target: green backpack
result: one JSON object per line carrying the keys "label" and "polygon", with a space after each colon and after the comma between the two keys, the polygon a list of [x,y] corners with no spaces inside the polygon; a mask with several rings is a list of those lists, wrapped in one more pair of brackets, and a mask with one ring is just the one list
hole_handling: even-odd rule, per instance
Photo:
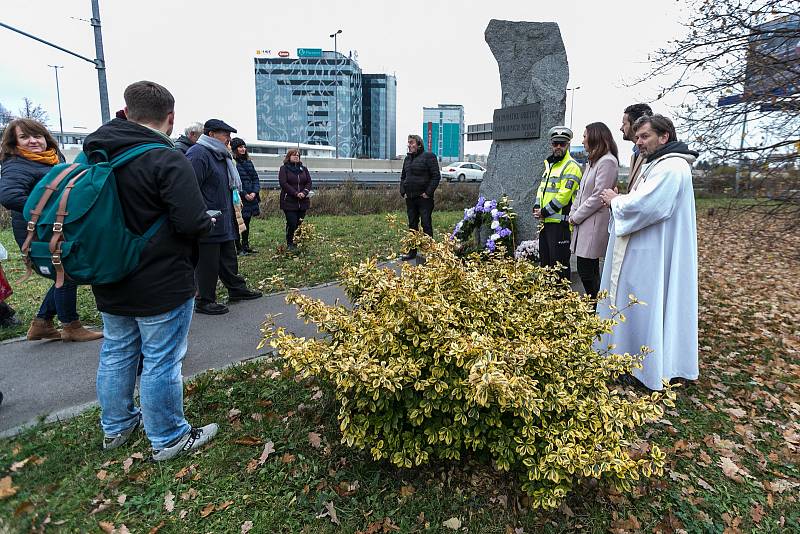
{"label": "green backpack", "polygon": [[82,285],[97,285],[118,282],[138,267],[142,250],[167,219],[164,214],[142,235],[136,235],[127,228],[119,199],[114,170],[150,150],[171,148],[161,143],[148,143],[133,147],[109,161],[105,151],[98,151],[106,160],[98,163],[88,163],[85,154],[81,153],[72,164],[65,163],[54,166],[35,186],[24,206],[23,214],[27,222],[27,236],[21,249],[28,268],[27,278],[34,269],[40,275],[55,280],[56,287],[61,287],[66,279]]}

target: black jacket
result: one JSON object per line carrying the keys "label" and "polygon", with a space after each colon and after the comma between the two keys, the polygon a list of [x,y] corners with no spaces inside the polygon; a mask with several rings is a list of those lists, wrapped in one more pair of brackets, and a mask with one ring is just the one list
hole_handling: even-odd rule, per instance
{"label": "black jacket", "polygon": [[[244,218],[258,216],[260,212],[259,204],[260,200],[260,184],[258,174],[251,160],[247,159],[237,159],[236,164],[242,183],[242,189],[240,192],[242,203],[242,215]],[[255,198],[251,201],[245,200],[245,195],[249,193],[255,193]]]}
{"label": "black jacket", "polygon": [[175,147],[181,151],[185,155],[189,148],[195,144],[185,135],[180,135],[178,139],[175,142]]}
{"label": "black jacket", "polygon": [[218,210],[223,213],[217,220],[213,230],[206,236],[199,241],[202,243],[219,243],[235,240],[238,231],[234,226],[235,217],[233,203],[233,194],[229,186],[227,164],[224,157],[219,156],[204,146],[195,143],[186,154],[186,156],[194,170],[197,182],[208,210]]}
{"label": "black jacket", "polygon": [[44,175],[52,169],[50,165],[34,162],[18,156],[12,156],[0,163],[0,204],[11,212],[13,234],[17,243],[21,248],[27,234],[26,225],[22,212],[25,204],[31,192]]}
{"label": "black jacket", "polygon": [[433,198],[434,192],[440,181],[441,177],[437,158],[433,153],[427,152],[420,148],[415,154],[407,154],[403,164],[400,180],[400,193],[410,198],[416,198],[426,193],[428,197]]}
{"label": "black jacket", "polygon": [[195,295],[194,264],[197,238],[209,232],[213,227],[191,166],[182,154],[174,149],[170,140],[149,128],[130,121],[114,119],[87,137],[84,143],[84,151],[92,162],[96,159],[91,153],[101,148],[108,153],[110,158],[133,146],[148,143],[163,143],[166,148],[148,151],[115,171],[119,197],[127,227],[133,232],[142,235],[162,214],[167,214],[168,220],[151,240],[143,252],[137,269],[119,283],[92,286],[99,311],[122,316],[150,316],[165,313],[186,302]]}

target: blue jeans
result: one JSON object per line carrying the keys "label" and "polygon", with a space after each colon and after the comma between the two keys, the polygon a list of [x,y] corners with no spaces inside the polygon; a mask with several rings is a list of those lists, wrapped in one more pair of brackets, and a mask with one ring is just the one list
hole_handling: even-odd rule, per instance
{"label": "blue jeans", "polygon": [[57,315],[62,324],[66,324],[78,320],[79,316],[77,310],[77,285],[66,280],[61,288],[57,288],[53,284],[44,297],[36,318],[50,320]]}
{"label": "blue jeans", "polygon": [[[145,431],[154,449],[161,449],[189,431],[191,427],[184,417],[183,402],[182,362],[187,350],[189,329],[194,307],[194,298],[172,310],[159,315],[142,317],[129,317],[102,313],[104,325],[104,340],[100,354],[97,376],[97,394],[101,409],[101,427],[107,436],[117,435],[133,426],[142,414]],[[141,409],[135,406],[133,397],[140,354],[144,357],[140,385],[140,399]]]}

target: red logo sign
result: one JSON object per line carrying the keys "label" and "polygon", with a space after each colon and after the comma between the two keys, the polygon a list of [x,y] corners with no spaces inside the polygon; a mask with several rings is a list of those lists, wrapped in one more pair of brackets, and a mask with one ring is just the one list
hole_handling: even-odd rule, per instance
{"label": "red logo sign", "polygon": [[290,53],[289,51],[279,51],[278,54],[278,56],[283,58],[288,57],[289,57]]}

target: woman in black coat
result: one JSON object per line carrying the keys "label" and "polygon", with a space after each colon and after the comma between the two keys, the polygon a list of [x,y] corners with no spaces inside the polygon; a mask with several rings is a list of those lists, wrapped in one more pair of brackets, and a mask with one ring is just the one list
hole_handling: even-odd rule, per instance
{"label": "woman in black coat", "polygon": [[[22,213],[25,203],[37,183],[57,164],[64,161],[58,150],[57,142],[42,123],[29,119],[15,119],[8,124],[0,142],[0,160],[2,167],[0,174],[0,203],[12,213],[12,233],[21,248],[27,236],[26,223]],[[58,339],[65,341],[89,341],[102,338],[102,333],[87,330],[82,326],[77,310],[77,285],[67,279],[60,289],[52,285],[44,298],[40,308],[27,333],[27,340]],[[62,331],[55,328],[53,320],[56,315],[62,324]]]}
{"label": "woman in black coat", "polygon": [[301,163],[299,150],[289,148],[279,171],[279,182],[281,187],[280,202],[280,208],[284,211],[286,218],[286,237],[288,249],[296,248],[293,241],[295,233],[301,224],[310,205],[309,196],[312,186],[309,170]]}
{"label": "woman in black coat", "polygon": [[241,180],[242,184],[241,198],[242,202],[242,216],[246,227],[245,231],[241,233],[241,251],[246,254],[257,252],[250,247],[249,240],[251,218],[260,214],[260,210],[259,206],[260,200],[260,184],[257,172],[249,156],[245,142],[239,138],[233,138],[231,141],[231,148]]}

